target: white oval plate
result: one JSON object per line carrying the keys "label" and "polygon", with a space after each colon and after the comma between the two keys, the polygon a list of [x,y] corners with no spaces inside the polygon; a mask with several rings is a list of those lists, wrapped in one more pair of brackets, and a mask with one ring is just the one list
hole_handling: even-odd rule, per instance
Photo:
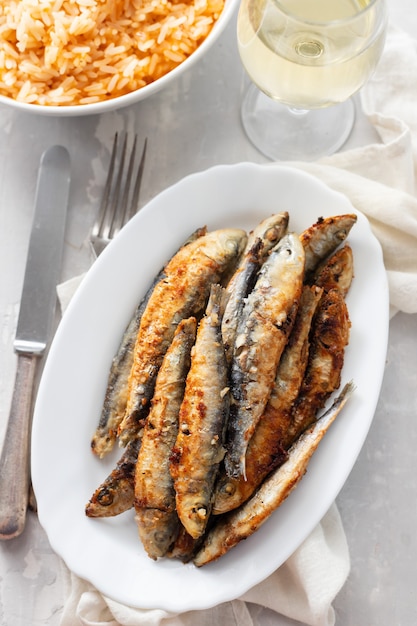
{"label": "white oval plate", "polygon": [[301,232],[319,217],[354,211],[347,199],[304,173],[278,165],[243,164],[216,167],[187,177],[160,194],[138,213],[103,253],[88,273],[70,304],[54,339],[41,381],[34,417],[32,441],[32,474],[41,522],[54,549],[74,573],[90,582],[107,597],[134,607],[181,611],[206,608],[238,597],[268,576],[288,558],[321,519],[339,492],[354,464],[372,421],[382,381],[388,336],[388,292],[380,245],[372,234],[367,219],[361,213],[349,237],[355,260],[355,278],[347,299],[352,323],[350,343],[347,348],[342,383],[354,379],[355,393],[322,442],[298,488],[256,533],[216,562],[197,570],[194,565],[166,559],[155,562],[146,556],[138,537],[132,510],[114,519],[88,519],[83,509],[95,489],[113,468],[121,452],[118,448],[110,457],[100,461],[90,452],[90,440],[98,421],[110,364],[124,330],[138,301],[161,266],[194,229],[206,224],[209,229],[230,226],[250,229],[270,213],[286,210],[290,211],[290,230]]}

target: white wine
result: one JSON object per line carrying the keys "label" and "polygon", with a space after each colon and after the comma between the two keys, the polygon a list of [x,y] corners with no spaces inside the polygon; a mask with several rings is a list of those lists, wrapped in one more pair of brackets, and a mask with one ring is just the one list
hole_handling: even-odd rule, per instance
{"label": "white wine", "polygon": [[295,108],[311,109],[324,107],[345,101],[361,87],[373,71],[380,57],[384,45],[386,13],[374,9],[372,0],[254,0],[242,0],[238,20],[238,46],[243,65],[254,83],[265,93],[272,98]]}

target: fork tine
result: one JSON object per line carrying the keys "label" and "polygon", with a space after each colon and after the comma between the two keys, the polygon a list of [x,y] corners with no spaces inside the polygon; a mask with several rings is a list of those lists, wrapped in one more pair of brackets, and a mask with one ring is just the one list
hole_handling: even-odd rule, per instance
{"label": "fork tine", "polygon": [[133,168],[136,155],[137,135],[135,134],[133,145],[131,151],[126,179],[124,187],[124,191],[120,206],[121,208],[120,212],[119,229],[127,222],[129,218],[128,205],[129,194],[132,177]]}
{"label": "fork tine", "polygon": [[94,237],[103,236],[104,228],[108,210],[111,192],[112,181],[117,150],[118,138],[118,133],[116,132],[115,134],[109,167],[102,198],[98,215],[96,221],[93,226],[91,234]]}
{"label": "fork tine", "polygon": [[129,212],[126,217],[128,221],[137,211],[140,191],[141,185],[145,162],[147,146],[147,138],[145,138],[141,156],[135,178],[135,184],[131,200]]}
{"label": "fork tine", "polygon": [[108,226],[108,231],[103,234],[108,239],[113,238],[120,228],[120,220],[115,219],[124,211],[120,204],[119,199],[122,182],[126,153],[127,143],[127,133],[126,131],[124,138],[116,180],[113,192],[112,204],[113,208],[112,214]]}

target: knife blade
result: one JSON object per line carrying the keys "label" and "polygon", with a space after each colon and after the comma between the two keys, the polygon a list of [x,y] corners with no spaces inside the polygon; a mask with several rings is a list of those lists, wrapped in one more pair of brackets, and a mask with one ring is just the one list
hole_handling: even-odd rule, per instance
{"label": "knife blade", "polygon": [[64,146],[55,145],[45,151],[40,161],[35,198],[34,214],[29,244],[18,320],[13,350],[17,353],[17,369],[9,417],[0,462],[0,539],[10,539],[21,534],[25,526],[30,484],[30,433],[33,391],[36,371],[40,359],[46,351],[51,333],[57,299],[56,288],[60,276],[70,181],[70,160],[68,151]]}

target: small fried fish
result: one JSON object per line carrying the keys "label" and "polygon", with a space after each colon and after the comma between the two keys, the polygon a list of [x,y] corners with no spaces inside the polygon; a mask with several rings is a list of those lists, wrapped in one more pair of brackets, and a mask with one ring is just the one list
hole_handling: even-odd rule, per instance
{"label": "small fried fish", "polygon": [[323,260],[336,250],[336,249],[347,237],[351,229],[357,220],[357,214],[343,214],[325,218],[319,218],[316,223],[311,226],[299,236],[305,250],[306,264],[305,263],[306,282],[310,282],[311,276]]}
{"label": "small fried fish", "polygon": [[173,453],[171,468],[176,496],[176,507],[178,515],[186,531],[195,539],[204,533],[211,512],[212,494],[219,465],[224,455],[224,436],[229,410],[229,394],[226,358],[221,333],[221,322],[223,290],[218,284],[211,287],[210,297],[205,314],[199,323],[196,341],[192,354],[190,371],[187,377],[185,393],[180,412],[178,436]]}
{"label": "small fried fish", "polygon": [[277,367],[293,326],[303,286],[305,254],[298,236],[290,232],[282,238],[263,265],[253,289],[246,300],[239,323],[234,349],[231,370],[231,389],[233,397],[228,428],[227,453],[225,459],[226,472],[231,477],[245,476],[245,456],[249,441],[264,410],[274,383]]}
{"label": "small fried fish", "polygon": [[137,459],[135,475],[135,507],[139,536],[148,555],[154,559],[164,556],[176,538],[180,528],[180,524],[175,507],[175,493],[170,472],[170,461],[178,430],[179,411],[184,395],[186,377],[190,368],[191,350],[195,341],[197,323],[195,318],[191,317],[181,321],[177,328],[171,345],[166,352],[156,380],[155,390],[142,438],[142,443]]}
{"label": "small fried fish", "polygon": [[340,291],[332,288],[329,292],[323,293],[317,309],[312,328],[309,358],[305,374],[298,397],[294,403],[291,414],[291,420],[287,432],[288,442],[293,441],[307,428],[315,421],[317,412],[323,408],[330,395],[340,386],[341,376],[344,360],[345,349],[349,341],[350,321],[346,303]]}
{"label": "small fried fish", "polygon": [[207,533],[202,548],[198,551],[193,560],[194,564],[199,567],[218,559],[241,541],[256,532],[261,526],[282,503],[296,486],[305,474],[309,461],[322,439],[353,392],[353,383],[348,383],[329,409],[316,421],[312,427],[303,433],[289,451],[288,460],[271,474],[262,484],[252,497],[240,507],[220,518],[218,523]]}
{"label": "small fried fish", "polygon": [[246,249],[236,270],[226,287],[228,298],[222,322],[222,334],[229,365],[232,359],[233,349],[238,325],[245,299],[254,286],[258,271],[272,249],[282,238],[287,230],[289,218],[288,212],[284,212],[269,217],[264,220],[250,233]]}
{"label": "small fried fish", "polygon": [[134,501],[134,484],[135,466],[141,442],[140,437],[129,442],[115,468],[105,480],[95,491],[87,505],[85,510],[87,517],[110,517],[118,515],[133,507]]}

